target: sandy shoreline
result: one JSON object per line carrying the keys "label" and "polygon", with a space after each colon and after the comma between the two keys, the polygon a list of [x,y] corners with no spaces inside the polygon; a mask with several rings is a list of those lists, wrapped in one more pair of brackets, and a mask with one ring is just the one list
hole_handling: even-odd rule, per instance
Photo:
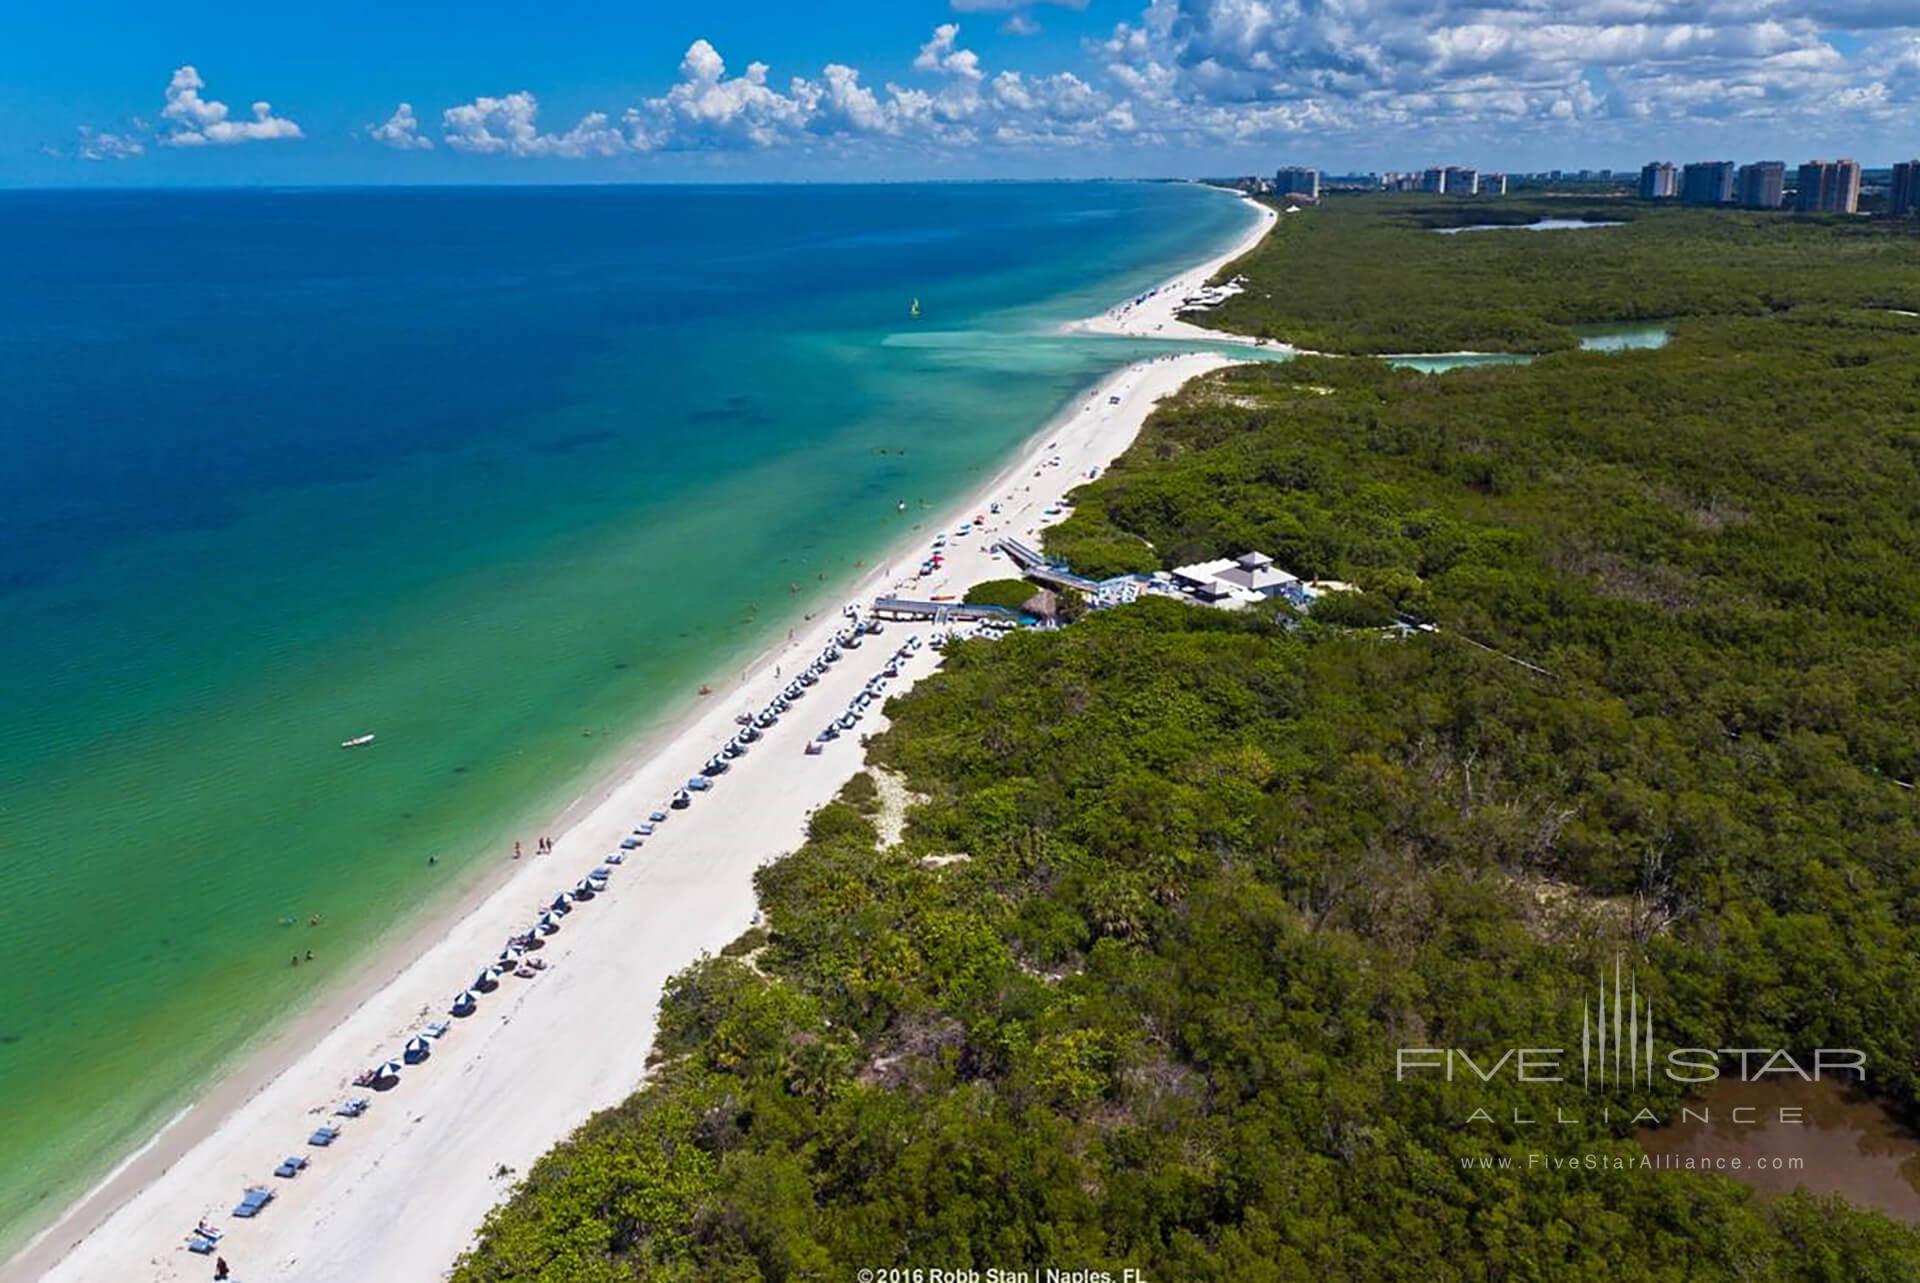
{"label": "sandy shoreline", "polygon": [[[716,951],[752,922],[754,869],[800,844],[807,815],[832,796],[863,760],[855,735],[832,742],[818,758],[803,755],[804,744],[918,627],[896,624],[844,659],[706,796],[673,817],[615,873],[609,892],[578,908],[542,952],[549,970],[534,981],[508,977],[416,1067],[324,1151],[304,1144],[362,1068],[397,1054],[406,1037],[445,1014],[448,1001],[544,903],[594,866],[733,732],[735,713],[766,703],[841,625],[836,605],[823,605],[734,680],[662,730],[561,813],[555,853],[505,863],[349,976],[185,1110],[0,1270],[0,1280],[168,1280],[201,1277],[209,1262],[185,1251],[186,1233],[203,1217],[228,1232],[220,1248],[238,1280],[369,1278],[440,1278],[513,1180],[494,1176],[503,1165],[517,1174],[597,1109],[616,1103],[640,1084],[663,982],[702,953]],[[1221,354],[1199,353],[1140,362],[1108,377],[1049,422],[1010,465],[950,514],[944,526],[925,520],[846,596],[862,604],[909,578],[937,529],[951,536],[943,571],[911,585],[911,595],[960,594],[969,583],[1014,573],[987,550],[993,536],[1035,534],[1047,507],[1127,448],[1154,403],[1194,375],[1227,363]],[[274,1188],[277,1200],[254,1222],[229,1216],[243,1188],[254,1183]],[[888,692],[897,693],[938,664],[923,645]],[[951,539],[953,528],[999,501],[1003,511],[965,541]],[[280,1158],[304,1152],[313,1166],[292,1182],[270,1176]],[[1245,247],[1192,271],[1202,279]]]}
{"label": "sandy shoreline", "polygon": [[1259,217],[1243,237],[1223,253],[1181,271],[1140,296],[1123,301],[1099,315],[1067,325],[1065,332],[1224,343],[1292,351],[1287,345],[1208,329],[1177,318],[1182,302],[1233,261],[1252,250],[1279,220],[1278,211],[1243,195],[1239,199]]}

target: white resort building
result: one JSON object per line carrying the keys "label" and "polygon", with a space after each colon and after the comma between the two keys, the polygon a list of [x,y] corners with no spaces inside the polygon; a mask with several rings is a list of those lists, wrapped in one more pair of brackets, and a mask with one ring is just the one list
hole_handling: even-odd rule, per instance
{"label": "white resort building", "polygon": [[1169,573],[1174,586],[1183,594],[1220,608],[1235,609],[1280,597],[1295,599],[1303,596],[1303,586],[1296,576],[1275,567],[1270,557],[1256,551],[1233,558],[1223,558],[1175,568]]}

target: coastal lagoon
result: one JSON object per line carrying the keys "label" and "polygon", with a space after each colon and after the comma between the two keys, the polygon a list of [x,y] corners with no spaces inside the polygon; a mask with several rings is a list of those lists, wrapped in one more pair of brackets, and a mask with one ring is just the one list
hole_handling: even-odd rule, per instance
{"label": "coastal lagoon", "polygon": [[1506,230],[1519,230],[1539,232],[1597,229],[1624,225],[1619,221],[1590,220],[1575,218],[1544,218],[1528,223],[1488,223],[1432,229],[1441,235],[1452,235],[1461,233]]}
{"label": "coastal lagoon", "polygon": [[1103,372],[1169,345],[1057,336],[1058,325],[1139,291],[1239,236],[1250,216],[1227,195],[1182,184],[947,184],[846,187],[23,193],[0,196],[1,589],[11,626],[0,640],[0,899],[16,964],[0,975],[0,1238],[48,1215],[406,919],[472,885],[652,730],[690,711],[807,608],[831,609],[862,566],[999,467],[1011,449]]}
{"label": "coastal lagoon", "polygon": [[[1666,346],[1672,336],[1665,322],[1607,322],[1571,326],[1582,351],[1609,353],[1656,349]],[[1449,370],[1476,366],[1528,364],[1539,358],[1530,353],[1464,352],[1438,355],[1402,354],[1383,358],[1395,365],[1428,373],[1443,373]]]}
{"label": "coastal lagoon", "polygon": [[1666,346],[1672,334],[1666,321],[1645,322],[1615,322],[1572,326],[1572,330],[1578,336],[1581,349],[1591,351],[1623,351],[1656,349]]}

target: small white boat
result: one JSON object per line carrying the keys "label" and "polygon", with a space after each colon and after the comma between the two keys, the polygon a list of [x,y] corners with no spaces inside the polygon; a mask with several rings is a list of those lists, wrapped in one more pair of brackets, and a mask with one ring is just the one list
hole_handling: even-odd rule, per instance
{"label": "small white boat", "polygon": [[364,746],[374,742],[375,734],[367,733],[344,740],[341,744],[342,749],[350,749]]}

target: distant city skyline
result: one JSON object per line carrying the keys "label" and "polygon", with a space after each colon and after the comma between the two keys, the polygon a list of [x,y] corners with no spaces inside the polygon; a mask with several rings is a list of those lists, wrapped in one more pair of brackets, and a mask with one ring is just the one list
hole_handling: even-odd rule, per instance
{"label": "distant city skyline", "polygon": [[1730,0],[1706,10],[1682,0],[1649,0],[1618,12],[1529,3],[1492,9],[1445,0],[1415,12],[1390,0],[1346,0],[1337,11],[1274,0],[850,0],[828,17],[765,0],[713,0],[697,8],[589,3],[539,15],[484,2],[458,19],[347,0],[319,11],[235,13],[194,1],[158,10],[99,0],[17,7],[0,24],[0,182],[6,185],[760,180],[1143,176],[1272,171],[1275,160],[1329,172],[1419,170],[1440,162],[1493,173],[1586,168],[1634,172],[1649,159],[1854,157],[1878,169],[1920,154],[1920,13],[1887,0]]}

